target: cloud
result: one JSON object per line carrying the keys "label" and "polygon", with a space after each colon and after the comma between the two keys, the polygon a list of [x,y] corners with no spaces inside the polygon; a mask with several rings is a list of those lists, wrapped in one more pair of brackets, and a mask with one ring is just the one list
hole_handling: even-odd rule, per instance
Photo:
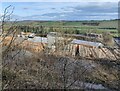
{"label": "cloud", "polygon": [[[84,12],[90,12],[93,13],[93,12],[97,13],[95,12],[100,13],[113,13],[118,12],[118,4],[116,3],[98,3],[94,2],[92,3],[88,3],[88,5],[80,6],[72,7],[77,10],[82,10]],[[106,7],[107,4],[108,7]]]}
{"label": "cloud", "polygon": [[[54,11],[54,13],[46,13],[41,16],[51,17],[55,17],[57,19],[74,20],[78,20],[76,19],[80,20],[95,19],[106,19],[104,18],[108,19],[111,18],[109,19],[113,19],[117,18],[118,14],[118,8],[117,3],[95,3],[97,2],[92,3],[88,2],[89,3],[83,3],[85,4],[82,3],[76,6],[69,7],[65,7],[61,8],[61,12],[58,12]],[[106,7],[107,4],[109,7]]]}
{"label": "cloud", "polygon": [[[47,2],[49,3],[20,3],[20,4],[18,3],[16,7],[17,7],[16,10],[17,10],[16,15],[18,12],[20,16],[22,13],[23,17],[20,19],[33,20],[85,20],[89,19],[87,20],[98,19],[116,19],[118,15],[118,3],[116,2],[90,2],[74,3],[60,3],[52,2],[54,3]],[[23,11],[24,9],[24,13]]]}
{"label": "cloud", "polygon": [[61,14],[59,13],[47,13],[45,14],[41,15],[43,16],[57,16]]}
{"label": "cloud", "polygon": [[26,10],[30,8],[25,7],[22,9]]}

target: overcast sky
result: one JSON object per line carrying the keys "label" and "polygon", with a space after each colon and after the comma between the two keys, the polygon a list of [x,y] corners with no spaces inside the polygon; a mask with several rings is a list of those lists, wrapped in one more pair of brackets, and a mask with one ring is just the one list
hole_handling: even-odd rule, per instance
{"label": "overcast sky", "polygon": [[[52,2],[6,2],[9,0],[2,0],[5,2],[2,2],[2,10],[4,10],[4,8],[10,5],[14,6],[15,8],[13,15],[14,13],[14,18],[16,18],[24,20],[102,20],[117,19],[118,17],[118,4],[117,0],[97,0],[94,2],[88,2],[89,0],[84,0],[84,2]],[[50,0],[53,1],[57,1],[55,0]],[[74,1],[72,0],[67,0],[70,1]],[[117,2],[112,2],[112,1],[116,1]],[[90,1],[94,1],[96,0],[94,0],[92,0]],[[41,1],[43,0],[39,0]],[[64,0],[60,0],[62,1]],[[79,1],[81,0],[77,0]],[[0,13],[2,13],[1,11]],[[105,2],[102,2],[103,1]]]}

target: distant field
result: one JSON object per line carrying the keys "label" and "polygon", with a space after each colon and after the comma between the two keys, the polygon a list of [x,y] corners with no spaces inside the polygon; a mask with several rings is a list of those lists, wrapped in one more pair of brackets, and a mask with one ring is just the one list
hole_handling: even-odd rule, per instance
{"label": "distant field", "polygon": [[[68,33],[72,32],[71,33],[79,34],[83,33],[82,34],[87,33],[91,33],[91,32],[93,33],[97,33],[110,32],[113,36],[117,36],[118,34],[118,20],[111,20],[95,21],[31,21],[27,20],[29,21],[25,20],[27,21],[20,21],[15,24],[18,26],[24,26],[35,27],[33,28],[43,26],[45,27],[44,30],[45,33],[49,32],[49,31],[51,27],[54,28],[60,28],[63,32]],[[83,25],[83,23],[99,23],[99,24],[98,26],[88,25]],[[37,29],[36,31],[38,31]]]}
{"label": "distant field", "polygon": [[44,26],[55,26],[59,25],[66,26],[78,26],[82,25],[83,22],[96,22],[100,23],[99,26],[96,27],[105,28],[118,28],[118,20],[104,20],[102,21],[22,21],[18,22],[19,25],[23,25],[23,24],[37,26],[43,25]]}

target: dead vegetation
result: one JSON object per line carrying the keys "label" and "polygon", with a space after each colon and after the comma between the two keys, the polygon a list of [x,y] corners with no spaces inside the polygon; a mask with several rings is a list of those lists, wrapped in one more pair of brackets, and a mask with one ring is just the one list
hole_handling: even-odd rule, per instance
{"label": "dead vegetation", "polygon": [[[37,88],[38,89],[50,89],[48,88],[55,89],[68,89],[73,88],[84,89],[89,88],[91,87],[84,85],[86,84],[84,83],[98,84],[102,84],[105,88],[110,89],[116,90],[118,89],[118,85],[119,79],[117,74],[118,74],[117,64],[111,64],[111,62],[105,64],[99,60],[91,60],[83,59],[85,60],[77,59],[73,59],[59,56],[51,55],[39,55],[37,58],[34,54],[32,57],[25,58],[23,61],[23,59],[15,60],[17,59],[11,60],[11,62],[7,64],[5,71],[6,72],[13,71],[10,76],[8,73],[5,73],[6,76],[8,76],[12,77],[15,72],[16,75],[16,79],[12,79],[14,80],[13,83],[6,83],[5,88],[8,89],[10,88],[15,89],[15,88],[20,89],[22,88],[27,89],[25,88],[29,89],[33,88],[33,89]],[[3,83],[4,81],[6,82],[10,80],[9,77],[7,79],[3,79]],[[81,84],[82,81],[84,84]],[[16,84],[16,86],[13,85]],[[106,61],[105,59],[104,62]],[[14,76],[13,78],[15,78]],[[102,60],[103,62],[103,59]],[[84,63],[85,62],[87,63]],[[92,86],[91,88],[92,89]]]}

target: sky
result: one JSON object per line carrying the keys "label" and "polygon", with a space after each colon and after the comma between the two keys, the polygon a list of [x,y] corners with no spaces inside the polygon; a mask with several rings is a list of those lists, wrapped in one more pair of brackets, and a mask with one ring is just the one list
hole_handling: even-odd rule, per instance
{"label": "sky", "polygon": [[119,0],[0,0],[3,2],[119,2]]}
{"label": "sky", "polygon": [[[11,0],[4,0],[6,1],[2,2],[2,10],[0,7],[0,14],[2,14],[6,6],[12,5],[12,7],[15,7],[12,17],[17,19],[20,20],[71,20],[69,21],[74,20],[104,20],[117,19],[118,17],[118,4],[117,0],[109,0],[109,3],[108,0],[104,0],[104,3],[103,0],[100,3],[100,0],[92,2],[87,0],[85,0],[85,2],[82,1],[78,2],[54,2],[56,1],[52,2],[7,2]],[[112,1],[116,1],[117,2],[112,2]]]}

